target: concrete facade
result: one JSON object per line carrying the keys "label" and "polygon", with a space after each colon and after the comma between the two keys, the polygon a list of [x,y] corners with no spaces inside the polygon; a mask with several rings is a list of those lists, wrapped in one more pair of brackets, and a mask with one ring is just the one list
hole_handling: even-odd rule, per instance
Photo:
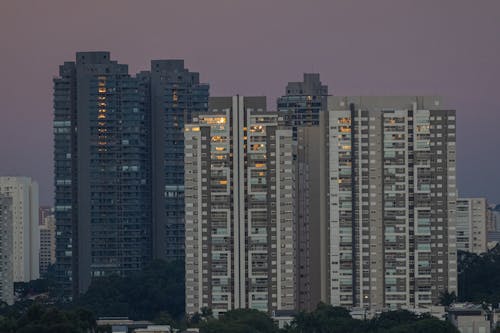
{"label": "concrete facade", "polygon": [[484,198],[459,198],[457,201],[456,225],[457,229],[457,250],[465,251],[480,254],[487,251],[488,235],[488,209],[487,200]]}
{"label": "concrete facade", "polygon": [[39,196],[38,183],[27,177],[0,177],[0,193],[12,199],[12,219],[8,222],[12,224],[12,233],[13,231],[12,241],[13,278],[14,282],[28,282],[39,278],[39,227],[38,222]]}
{"label": "concrete facade", "polygon": [[[320,292],[322,301],[339,306],[377,309],[424,308],[435,304],[442,290],[457,291],[455,212],[456,208],[455,149],[455,112],[443,109],[439,98],[429,97],[328,97],[328,111],[322,114],[319,128],[311,128],[319,138],[320,151],[310,158],[309,165],[317,172],[316,164],[320,165],[320,187],[311,187],[310,198],[320,198],[320,261],[316,260],[317,253],[311,257],[312,271],[321,271],[321,283],[310,284]],[[311,181],[312,186],[319,182]]]}
{"label": "concrete facade", "polygon": [[139,270],[152,259],[151,223],[150,116],[147,97],[148,82],[143,76],[133,77],[128,73],[128,66],[111,60],[109,52],[77,52],[75,62],[65,62],[60,68],[58,77],[54,78],[54,151],[55,199],[57,276],[63,292],[69,298],[87,290],[92,278],[114,274],[124,275]]}
{"label": "concrete facade", "polygon": [[42,223],[40,225],[40,261],[39,265],[40,269],[40,276],[46,274],[49,266],[55,264],[56,260],[56,236],[55,217],[52,211],[52,214],[44,214]]}
{"label": "concrete facade", "polygon": [[14,301],[14,287],[13,264],[13,235],[12,212],[12,198],[6,195],[0,193],[0,300],[10,305],[12,305]]}
{"label": "concrete facade", "polygon": [[151,64],[150,80],[152,153],[153,221],[154,230],[153,234],[154,250],[154,256],[159,259],[168,260],[184,260],[184,125],[191,122],[193,113],[208,111],[208,94],[209,88],[207,84],[201,84],[199,80],[199,73],[189,71],[184,65],[184,60],[153,60]]}
{"label": "concrete facade", "polygon": [[280,126],[278,113],[266,112],[265,97],[249,97],[236,96],[209,98],[209,113],[193,117],[193,123],[185,127],[186,273],[186,314],[192,314],[204,307],[210,307],[217,316],[231,309],[252,308],[270,313],[274,310],[293,310],[296,306],[296,231],[294,219],[294,178],[292,130]]}

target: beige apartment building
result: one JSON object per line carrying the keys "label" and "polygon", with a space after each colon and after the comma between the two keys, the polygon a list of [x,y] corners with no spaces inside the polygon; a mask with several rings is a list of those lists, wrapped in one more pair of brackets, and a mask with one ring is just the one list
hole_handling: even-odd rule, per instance
{"label": "beige apartment building", "polygon": [[320,301],[339,306],[368,308],[372,310],[427,307],[435,303],[443,290],[457,291],[456,242],[456,166],[455,111],[443,108],[439,97],[328,97],[328,110],[321,114],[319,127],[298,128],[298,182],[297,187],[299,230],[303,240],[298,243],[300,249],[299,264],[301,272],[298,287],[300,309],[311,309]]}
{"label": "beige apartment building", "polygon": [[296,308],[296,230],[294,218],[295,189],[293,157],[293,134],[291,129],[280,125],[281,120],[278,113],[266,111],[266,97],[251,97],[235,96],[209,98],[209,112],[193,116],[193,122],[185,126],[185,182],[186,274],[186,314],[198,312],[204,307],[210,307],[216,316],[235,308],[251,308],[271,313],[275,310],[292,310]]}
{"label": "beige apartment building", "polygon": [[28,282],[39,278],[39,224],[38,220],[39,200],[39,196],[38,183],[27,177],[0,177],[0,193],[12,199],[11,214],[11,219],[6,222],[12,224],[12,252],[13,278],[14,282]]}
{"label": "beige apartment building", "polygon": [[465,251],[480,254],[487,251],[488,206],[486,198],[459,198],[457,201],[456,224],[457,238],[457,250]]}

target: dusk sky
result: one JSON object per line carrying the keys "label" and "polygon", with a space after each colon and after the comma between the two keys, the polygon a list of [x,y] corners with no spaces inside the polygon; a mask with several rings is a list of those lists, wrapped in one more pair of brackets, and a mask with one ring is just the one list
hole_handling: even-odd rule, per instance
{"label": "dusk sky", "polygon": [[302,1],[289,0],[215,1],[131,1],[125,0],[107,1],[38,1],[0,0],[0,175],[29,175],[40,183],[41,203],[52,204],[52,79],[58,72],[58,66],[64,62],[74,60],[76,51],[109,50],[114,60],[130,65],[130,73],[149,68],[150,59],[183,58],[190,70],[199,72],[202,81],[210,84],[210,95],[267,95],[270,108],[275,108],[275,98],[283,94],[287,81],[301,81],[303,72],[319,72],[333,95],[365,95],[434,94],[442,96],[445,105],[457,110],[458,179],[460,196],[485,196],[493,203],[500,203],[500,0],[391,0],[363,1],[354,0]]}

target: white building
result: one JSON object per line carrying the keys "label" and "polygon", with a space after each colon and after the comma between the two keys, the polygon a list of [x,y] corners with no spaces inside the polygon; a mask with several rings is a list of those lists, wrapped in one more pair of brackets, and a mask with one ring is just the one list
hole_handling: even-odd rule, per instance
{"label": "white building", "polygon": [[10,305],[13,304],[14,299],[13,284],[12,239],[13,234],[12,231],[12,199],[6,195],[0,194],[0,300]]}
{"label": "white building", "polygon": [[484,198],[459,198],[457,201],[456,224],[457,240],[457,250],[460,250],[480,254],[487,251],[487,237],[488,215],[488,209],[487,200]]}
{"label": "white building", "polygon": [[240,308],[253,308],[270,313],[275,310],[293,310],[296,305],[296,283],[294,203],[294,183],[292,130],[280,126],[278,113],[266,112],[266,97],[214,97],[209,100],[209,113],[193,117],[192,123],[185,126],[185,171],[186,285],[186,314],[192,314],[204,307],[211,308],[215,316],[230,310]]}
{"label": "white building", "polygon": [[39,263],[40,267],[40,276],[46,273],[49,266],[55,263],[56,259],[56,236],[55,217],[53,213],[49,215],[41,216],[42,220],[39,227],[40,231],[40,258]]}
{"label": "white building", "polygon": [[0,193],[12,199],[12,217],[11,221],[13,228],[12,227],[13,278],[14,282],[26,282],[39,278],[39,242],[40,238],[39,229],[39,195],[38,184],[29,177],[0,177]]}

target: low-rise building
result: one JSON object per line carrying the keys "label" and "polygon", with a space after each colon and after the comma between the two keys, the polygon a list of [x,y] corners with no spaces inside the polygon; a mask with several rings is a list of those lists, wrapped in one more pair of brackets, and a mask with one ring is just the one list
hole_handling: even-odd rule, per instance
{"label": "low-rise building", "polygon": [[173,331],[170,325],[148,325],[148,327],[146,328],[141,328],[135,329],[134,333],[172,333]]}
{"label": "low-rise building", "polygon": [[491,325],[486,312],[481,305],[477,305],[465,303],[462,304],[455,304],[451,306],[448,310],[448,318],[451,322],[460,332],[465,333],[491,333]]}

